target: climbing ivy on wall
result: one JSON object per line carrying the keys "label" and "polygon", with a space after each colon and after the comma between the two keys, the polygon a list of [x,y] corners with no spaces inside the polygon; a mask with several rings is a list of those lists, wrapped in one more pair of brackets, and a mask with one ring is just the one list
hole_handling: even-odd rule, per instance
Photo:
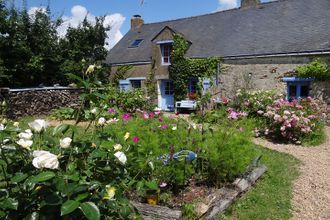
{"label": "climbing ivy on wall", "polygon": [[176,34],[174,37],[173,49],[171,55],[171,64],[169,67],[169,78],[173,81],[174,91],[174,96],[175,100],[182,100],[186,98],[188,90],[188,82],[190,77],[206,78],[215,76],[220,58],[216,57],[213,57],[201,59],[194,59],[186,58],[185,55],[189,47],[189,43],[180,35]]}

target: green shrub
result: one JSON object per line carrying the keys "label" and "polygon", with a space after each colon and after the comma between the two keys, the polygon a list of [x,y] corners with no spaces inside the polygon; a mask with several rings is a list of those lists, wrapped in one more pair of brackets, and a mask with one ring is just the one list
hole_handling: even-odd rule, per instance
{"label": "green shrub", "polygon": [[313,77],[318,80],[325,80],[330,79],[330,68],[328,64],[324,61],[318,58],[316,59],[315,59],[311,62],[310,63],[296,68],[297,75],[300,77],[304,77],[308,78],[309,77]]}

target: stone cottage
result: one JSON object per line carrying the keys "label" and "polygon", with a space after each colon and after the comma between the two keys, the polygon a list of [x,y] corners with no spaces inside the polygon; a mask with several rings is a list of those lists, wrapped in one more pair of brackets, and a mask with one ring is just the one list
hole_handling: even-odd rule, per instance
{"label": "stone cottage", "polygon": [[[132,88],[144,87],[144,83],[151,71],[154,70],[158,95],[157,102],[159,107],[165,110],[173,109],[174,104],[172,83],[169,77],[168,68],[171,63],[171,53],[174,33],[180,33],[191,44],[185,56],[191,58],[221,57],[222,61],[215,76],[217,86],[221,89],[223,95],[232,96],[238,88],[263,89],[275,89],[280,93],[286,93],[294,97],[313,95],[330,103],[330,82],[313,83],[292,78],[283,79],[285,73],[292,71],[298,66],[309,62],[314,58],[318,56],[330,62],[330,0],[281,0],[261,4],[259,0],[242,0],[240,8],[203,15],[161,22],[145,24],[141,16],[136,15],[131,18],[131,29],[109,53],[106,62],[111,65],[114,73],[119,66],[128,65],[133,65],[121,81],[119,87],[124,90]],[[196,90],[196,79],[191,78],[188,83],[189,92]]]}

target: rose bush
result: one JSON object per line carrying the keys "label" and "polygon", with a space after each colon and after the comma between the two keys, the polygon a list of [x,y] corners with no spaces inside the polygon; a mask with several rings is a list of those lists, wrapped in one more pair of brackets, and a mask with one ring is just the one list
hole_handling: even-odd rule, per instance
{"label": "rose bush", "polygon": [[302,140],[307,139],[319,132],[319,130],[323,127],[326,115],[325,113],[326,111],[322,107],[322,103],[309,97],[301,100],[294,100],[291,102],[281,99],[276,100],[270,105],[266,109],[266,111],[260,110],[258,112],[259,116],[265,118],[266,122],[266,126],[261,129],[256,129],[255,131],[257,136],[263,135],[275,139],[279,139],[283,141],[287,141],[299,144],[301,144]]}

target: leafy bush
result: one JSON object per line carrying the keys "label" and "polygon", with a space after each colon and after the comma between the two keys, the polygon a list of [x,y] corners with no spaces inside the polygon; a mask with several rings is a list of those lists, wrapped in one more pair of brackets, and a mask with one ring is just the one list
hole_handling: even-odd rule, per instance
{"label": "leafy bush", "polygon": [[330,67],[327,63],[322,60],[318,58],[319,59],[314,59],[313,61],[308,64],[301,66],[297,67],[296,70],[297,73],[299,77],[313,77],[318,80],[325,80],[330,79]]}

